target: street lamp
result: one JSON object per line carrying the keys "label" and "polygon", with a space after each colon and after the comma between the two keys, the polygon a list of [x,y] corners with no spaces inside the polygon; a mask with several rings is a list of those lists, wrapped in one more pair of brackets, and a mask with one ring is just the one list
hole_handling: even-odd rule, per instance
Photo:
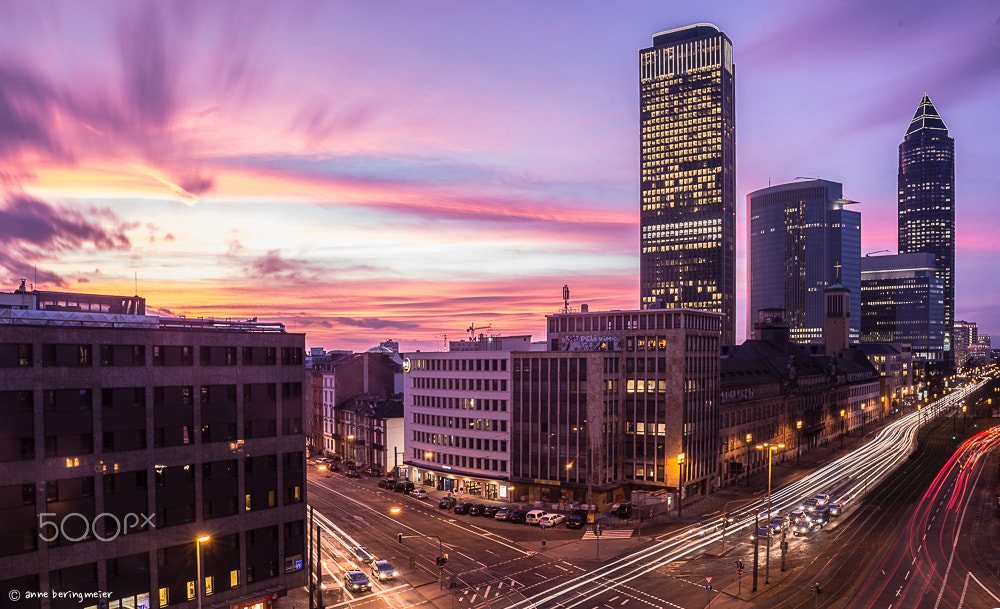
{"label": "street lamp", "polygon": [[841,421],[841,447],[842,449],[844,444],[845,426],[845,421],[846,413],[845,409],[840,411]]}
{"label": "street lamp", "polygon": [[196,539],[196,566],[197,588],[196,592],[198,609],[201,609],[202,605],[202,596],[203,586],[201,564],[201,544],[210,541],[210,536],[204,535]]}
{"label": "street lamp", "polygon": [[964,403],[962,406],[963,418],[963,433],[967,432],[966,431],[966,415],[967,407]]}
{"label": "street lamp", "polygon": [[797,436],[797,466],[800,465],[801,449],[801,429],[804,422],[800,420],[796,422]]}
{"label": "street lamp", "polygon": [[[772,463],[772,454],[786,445],[782,444],[772,445],[774,444],[765,443],[755,447],[760,450],[767,450],[768,456],[768,480],[767,503],[767,523],[764,525],[770,528],[771,516],[771,485]],[[769,577],[770,539],[770,535],[769,533],[766,553],[765,584],[769,584]]]}
{"label": "street lamp", "polygon": [[354,447],[353,443],[356,437],[352,434],[347,435],[348,445],[348,459],[351,463],[355,462]]}
{"label": "street lamp", "polygon": [[685,459],[685,453],[679,453],[677,458],[679,478],[678,485],[678,517],[681,518],[681,509],[683,485],[683,466]]}
{"label": "street lamp", "polygon": [[745,473],[746,481],[746,486],[749,487],[750,466],[749,465],[749,451],[752,440],[752,434],[747,432],[746,437],[746,442],[747,452]]}

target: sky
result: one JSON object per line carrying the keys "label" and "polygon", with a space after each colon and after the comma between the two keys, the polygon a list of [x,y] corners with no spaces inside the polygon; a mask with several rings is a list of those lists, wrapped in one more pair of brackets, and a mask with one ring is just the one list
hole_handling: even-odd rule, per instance
{"label": "sky", "polygon": [[36,289],[145,296],[149,312],[165,315],[280,321],[314,348],[363,350],[391,337],[405,351],[438,349],[480,327],[497,334],[527,334],[544,341],[544,315],[562,310],[562,285],[570,286],[570,307],[588,303],[590,310],[637,309],[639,260],[638,53],[658,32],[699,22],[715,23],[733,40],[736,69],[738,337],[745,336],[746,194],[803,176],[838,180],[862,217],[862,253],[896,249],[897,148],[923,94],[929,94],[956,141],[957,272],[955,318],[977,322],[981,334],[1000,335],[1000,32],[1000,0],[803,2],[799,1],[456,2],[23,2],[0,0],[0,267],[4,292],[26,278]]}

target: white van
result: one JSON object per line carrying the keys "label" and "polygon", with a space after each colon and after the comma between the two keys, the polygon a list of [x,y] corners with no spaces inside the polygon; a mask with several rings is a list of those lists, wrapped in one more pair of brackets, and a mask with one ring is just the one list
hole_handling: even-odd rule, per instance
{"label": "white van", "polygon": [[527,512],[525,519],[525,523],[529,525],[535,524],[535,525],[539,524],[540,518],[548,513],[543,510],[538,509]]}

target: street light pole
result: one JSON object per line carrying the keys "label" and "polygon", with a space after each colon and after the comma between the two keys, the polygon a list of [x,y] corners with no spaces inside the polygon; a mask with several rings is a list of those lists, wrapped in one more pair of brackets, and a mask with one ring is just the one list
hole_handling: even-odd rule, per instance
{"label": "street light pole", "polygon": [[841,420],[841,447],[842,449],[844,444],[845,426],[845,420],[846,414],[845,410],[840,410]]}
{"label": "street light pole", "polygon": [[803,423],[800,419],[796,424],[797,434],[797,466],[801,465],[800,464],[801,450],[801,430]]}
{"label": "street light pole", "polygon": [[752,434],[748,433],[746,436],[746,444],[747,452],[745,478],[746,476],[746,486],[749,487],[750,468],[749,461],[749,454],[750,447],[752,440]]}
{"label": "street light pole", "polygon": [[772,468],[772,454],[780,448],[784,448],[784,444],[773,445],[768,443],[756,446],[757,449],[766,450],[768,454],[768,479],[767,502],[767,521],[765,525],[768,529],[768,538],[766,552],[765,579],[765,584],[769,584],[769,574],[770,544],[771,506],[771,490]]}
{"label": "street light pole", "polygon": [[197,596],[197,605],[198,609],[201,609],[202,605],[203,587],[201,563],[201,543],[210,541],[210,536],[206,535],[196,539],[196,554],[197,588],[196,592]]}
{"label": "street light pole", "polygon": [[682,514],[681,510],[683,489],[683,465],[685,458],[685,453],[680,453],[677,458],[679,478],[678,485],[678,518],[680,518]]}

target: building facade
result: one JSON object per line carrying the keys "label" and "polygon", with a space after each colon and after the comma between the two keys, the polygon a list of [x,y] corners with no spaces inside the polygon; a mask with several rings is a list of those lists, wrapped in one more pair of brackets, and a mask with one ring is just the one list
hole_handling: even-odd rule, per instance
{"label": "building facade", "polygon": [[924,371],[928,365],[941,364],[944,360],[943,303],[943,280],[938,276],[933,253],[914,253],[889,256],[867,256],[862,259],[861,316],[861,343],[902,343],[910,345],[914,364]]}
{"label": "building facade", "polygon": [[282,324],[163,318],[144,315],[145,301],[137,297],[23,291],[0,295],[0,575],[4,599],[10,589],[91,595],[24,599],[17,607],[96,609],[191,607],[196,605],[196,556],[200,548],[205,604],[259,603],[264,608],[289,588],[305,585],[305,418],[304,335],[286,333]]}
{"label": "building facade", "polygon": [[736,312],[735,109],[735,73],[731,40],[714,25],[698,24],[655,34],[652,46],[639,52],[641,233],[640,238],[640,308],[686,308],[713,311],[724,314],[722,340],[725,345],[735,343]]}
{"label": "building facade", "polygon": [[409,468],[410,478],[415,484],[452,492],[491,499],[510,500],[515,497],[510,483],[512,455],[511,438],[511,353],[506,351],[459,351],[455,352],[418,352],[406,354],[404,361],[405,457],[402,462]]}
{"label": "building facade", "polygon": [[749,271],[748,328],[752,327],[758,311],[766,309],[782,309],[790,329],[791,340],[803,344],[823,344],[824,289],[838,282],[851,291],[850,339],[852,343],[858,341],[861,317],[860,294],[861,272],[860,266],[861,228],[861,213],[845,208],[851,201],[843,199],[841,183],[824,180],[807,180],[760,189],[748,195]]}
{"label": "building facade", "polygon": [[934,253],[936,270],[943,283],[943,315],[942,320],[943,346],[947,363],[952,364],[951,357],[953,342],[955,283],[955,192],[954,139],[949,136],[947,127],[928,96],[924,95],[899,147],[898,196],[898,254],[921,253]]}
{"label": "building facade", "polygon": [[[606,398],[604,419],[617,426],[617,460],[611,446],[603,453],[627,490],[684,490],[689,494],[708,494],[714,487],[717,478],[719,433],[718,424],[720,342],[725,317],[717,313],[689,310],[652,309],[643,311],[562,313],[547,316],[547,339],[552,352],[580,352],[595,351],[609,354],[603,364],[613,375],[617,368],[617,400]],[[615,380],[601,378],[602,384]]]}
{"label": "building facade", "polygon": [[978,325],[974,322],[970,322],[962,320],[958,320],[954,322],[953,337],[953,348],[955,365],[958,370],[964,367],[970,356],[970,351],[974,346],[978,346]]}

